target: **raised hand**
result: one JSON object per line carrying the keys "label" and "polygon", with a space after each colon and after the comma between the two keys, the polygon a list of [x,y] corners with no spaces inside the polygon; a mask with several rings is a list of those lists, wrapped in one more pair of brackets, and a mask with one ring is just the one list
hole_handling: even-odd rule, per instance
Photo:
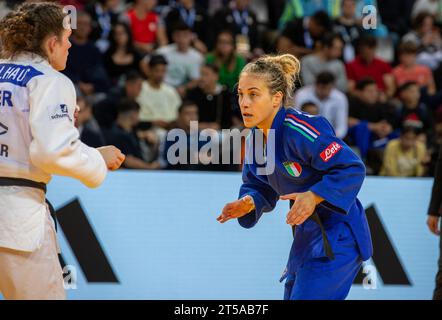
{"label": "raised hand", "polygon": [[324,200],[324,199],[310,191],[300,193],[293,193],[281,196],[280,195],[280,200],[294,200],[295,202],[288,213],[286,219],[286,223],[290,225],[299,225],[301,224],[312,215],[317,205]]}
{"label": "raised hand", "polygon": [[231,219],[242,217],[251,211],[255,208],[252,196],[246,196],[238,200],[229,203],[224,206],[222,213],[217,219],[221,224]]}

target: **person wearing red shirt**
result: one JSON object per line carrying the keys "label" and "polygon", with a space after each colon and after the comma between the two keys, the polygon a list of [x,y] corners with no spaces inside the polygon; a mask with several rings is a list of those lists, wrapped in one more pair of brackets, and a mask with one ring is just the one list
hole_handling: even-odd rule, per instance
{"label": "person wearing red shirt", "polygon": [[434,95],[436,92],[436,88],[432,73],[430,68],[424,65],[418,64],[416,63],[416,59],[418,51],[417,45],[412,42],[408,41],[402,43],[399,47],[399,56],[400,64],[393,69],[393,73],[395,80],[396,86],[398,87],[409,81],[415,81],[421,87],[427,88],[427,94]]}
{"label": "person wearing red shirt", "polygon": [[349,85],[348,92],[352,95],[355,91],[355,86],[358,81],[368,77],[374,79],[379,89],[381,90],[382,94],[381,100],[386,100],[386,97],[392,97],[395,91],[394,80],[391,67],[387,62],[375,57],[375,55],[377,44],[376,38],[369,36],[361,38],[359,45],[359,54],[354,60],[346,65],[347,76]]}
{"label": "person wearing red shirt", "polygon": [[157,0],[135,0],[132,8],[127,11],[127,20],[130,25],[134,41],[135,47],[143,54],[149,54],[154,50],[156,46],[160,47],[168,44],[167,37],[165,29],[160,20],[160,18],[153,10],[157,4]]}

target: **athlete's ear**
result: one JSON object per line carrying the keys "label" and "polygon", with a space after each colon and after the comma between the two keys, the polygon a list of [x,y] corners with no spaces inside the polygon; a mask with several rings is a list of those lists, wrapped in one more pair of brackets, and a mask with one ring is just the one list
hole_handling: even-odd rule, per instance
{"label": "athlete's ear", "polygon": [[273,107],[278,108],[281,106],[283,99],[283,93],[279,91],[274,94],[272,99],[273,105]]}
{"label": "athlete's ear", "polygon": [[51,58],[55,50],[56,45],[58,41],[58,37],[55,35],[51,35],[44,41],[43,45],[43,49],[48,57],[49,58]]}

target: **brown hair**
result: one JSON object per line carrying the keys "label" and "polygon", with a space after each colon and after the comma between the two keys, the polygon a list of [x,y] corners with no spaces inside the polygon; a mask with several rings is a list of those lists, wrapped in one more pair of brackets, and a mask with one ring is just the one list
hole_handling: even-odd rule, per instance
{"label": "brown hair", "polygon": [[434,18],[433,17],[429,12],[425,11],[423,11],[416,15],[412,22],[413,28],[416,30],[421,28],[424,23],[425,19],[429,17],[433,19],[433,23],[434,22]]}
{"label": "brown hair", "polygon": [[[235,69],[236,63],[236,52],[237,46],[235,37],[232,31],[226,29],[219,32],[216,38],[216,43],[215,48],[213,52],[215,57],[215,62],[218,66],[221,69],[224,63],[227,67],[227,70],[231,72]],[[228,35],[232,40],[233,49],[231,53],[230,53],[228,57],[222,57],[220,53],[217,49],[218,42],[221,35]]]}
{"label": "brown hair", "polygon": [[264,76],[265,80],[270,91],[273,94],[280,91],[284,96],[283,103],[286,104],[292,96],[296,85],[295,85],[300,69],[300,62],[296,57],[290,54],[283,54],[281,55],[270,56],[270,55],[261,57],[255,61],[247,64],[241,72],[241,74],[246,73],[255,74]]}
{"label": "brown hair", "polygon": [[399,55],[404,54],[417,54],[418,52],[418,47],[415,43],[410,41],[406,41],[406,42],[401,43],[398,49],[398,51]]}
{"label": "brown hair", "polygon": [[21,5],[4,17],[0,22],[0,41],[2,46],[0,56],[8,59],[18,54],[25,52],[29,52],[34,53],[46,58],[47,56],[42,46],[43,42],[48,36],[54,35],[61,37],[63,30],[63,23],[67,14],[63,12],[62,6],[56,3],[46,2],[34,3],[32,2]]}

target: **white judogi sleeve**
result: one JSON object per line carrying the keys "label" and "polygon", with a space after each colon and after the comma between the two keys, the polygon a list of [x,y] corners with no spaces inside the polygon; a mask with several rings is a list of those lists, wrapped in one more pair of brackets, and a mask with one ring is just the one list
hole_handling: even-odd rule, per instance
{"label": "white judogi sleeve", "polygon": [[99,151],[86,145],[80,141],[78,129],[74,127],[74,114],[76,106],[76,96],[74,87],[71,81],[62,74],[57,73],[46,77],[35,77],[29,84],[29,97],[30,111],[29,120],[32,139],[30,146],[30,159],[33,164],[49,174],[68,176],[79,180],[88,187],[95,188],[103,182],[107,173],[107,167],[104,160]]}

